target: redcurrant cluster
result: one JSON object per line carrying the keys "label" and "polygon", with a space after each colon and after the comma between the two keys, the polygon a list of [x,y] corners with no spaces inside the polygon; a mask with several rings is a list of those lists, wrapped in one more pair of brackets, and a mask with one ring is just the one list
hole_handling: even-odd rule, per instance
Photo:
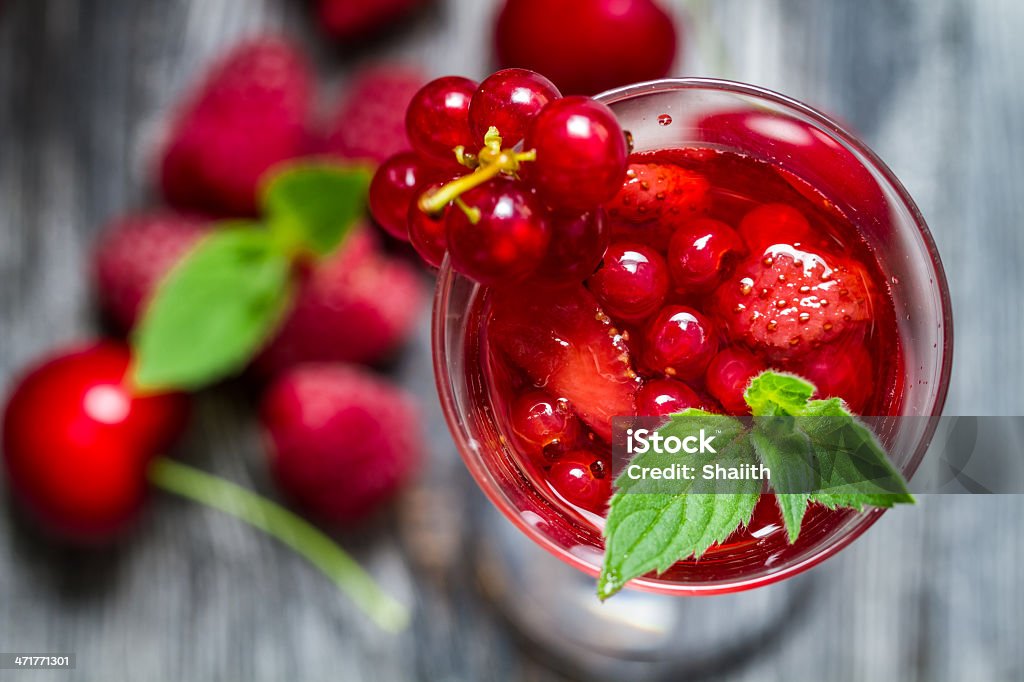
{"label": "redcurrant cluster", "polygon": [[492,75],[479,84],[463,77],[445,77],[430,82],[415,95],[407,111],[406,127],[413,150],[395,155],[380,166],[370,187],[370,210],[377,222],[396,238],[407,239],[428,263],[439,267],[447,251],[452,266],[462,274],[487,285],[519,280],[529,275],[581,281],[593,272],[604,254],[609,238],[602,206],[617,194],[625,177],[629,151],[626,136],[608,106],[583,96],[562,97],[556,87],[540,74],[522,69],[505,69]]}

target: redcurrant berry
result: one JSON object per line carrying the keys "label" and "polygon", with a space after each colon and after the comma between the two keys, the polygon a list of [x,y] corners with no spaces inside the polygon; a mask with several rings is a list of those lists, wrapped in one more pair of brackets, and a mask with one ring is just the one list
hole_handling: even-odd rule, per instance
{"label": "redcurrant berry", "polygon": [[711,321],[693,308],[677,305],[669,305],[664,308],[648,324],[644,338],[645,361],[652,368],[670,375],[688,379],[699,378],[704,372],[717,349],[717,335]]}
{"label": "redcurrant berry", "polygon": [[553,214],[550,218],[552,238],[547,255],[539,270],[539,274],[554,280],[581,282],[594,273],[606,252],[610,238],[605,215],[601,208],[579,215]]}
{"label": "redcurrant berry", "polygon": [[739,347],[730,347],[720,351],[709,364],[705,379],[707,389],[729,413],[736,415],[749,414],[749,408],[744,398],[745,390],[753,378],[766,369],[765,363],[748,351]]}
{"label": "redcurrant berry", "polygon": [[642,416],[663,416],[677,413],[689,408],[703,408],[703,402],[697,393],[683,382],[671,379],[651,379],[644,383],[637,395],[637,415]]}
{"label": "redcurrant berry", "polygon": [[437,171],[429,168],[415,152],[403,152],[391,157],[379,166],[371,182],[368,194],[369,210],[375,221],[391,235],[404,241],[409,239],[407,220],[410,206],[426,184],[437,178]]}
{"label": "redcurrant berry", "polygon": [[[408,229],[408,237],[411,244],[424,261],[434,267],[440,267],[447,249],[446,222],[446,216],[452,206],[445,207],[440,214],[430,214],[422,210],[416,201],[412,201],[409,206],[407,223]],[[436,183],[423,191],[430,192],[443,187],[442,183]]]}
{"label": "redcurrant berry", "polygon": [[554,398],[546,392],[539,390],[531,390],[517,397],[510,408],[510,420],[512,432],[537,454],[550,453],[552,449],[566,449],[571,447],[581,434],[581,424],[566,400]]}
{"label": "redcurrant berry", "polygon": [[476,140],[482,144],[485,135],[492,126],[497,128],[502,137],[504,146],[510,148],[522,141],[530,123],[547,103],[561,97],[557,88],[546,78],[535,72],[524,69],[513,68],[496,72],[482,82],[472,100],[469,111],[470,126]]}
{"label": "redcurrant berry", "polygon": [[552,465],[549,476],[549,480],[554,489],[569,503],[594,512],[602,512],[611,494],[611,480],[612,476],[606,461],[585,450],[578,450],[567,453]]}
{"label": "redcurrant berry", "polygon": [[667,261],[675,287],[683,293],[703,293],[711,290],[726,276],[728,267],[734,259],[744,252],[743,242],[734,230],[718,220],[703,218],[689,223],[675,232],[670,242]]}
{"label": "redcurrant berry", "polygon": [[550,239],[550,228],[545,211],[534,193],[513,180],[498,178],[468,191],[460,198],[465,206],[454,206],[448,210],[446,221],[447,245],[453,267],[459,272],[483,284],[506,283],[520,279],[536,270],[545,257]]}
{"label": "redcurrant berry", "polygon": [[469,124],[469,109],[471,100],[478,86],[470,79],[454,76],[448,76],[431,81],[418,91],[410,103],[406,113],[406,126],[409,139],[414,149],[425,157],[455,164],[455,158],[453,150],[460,145],[468,150],[475,151]]}
{"label": "redcurrant berry", "polygon": [[618,242],[608,247],[601,267],[588,281],[588,286],[601,303],[606,313],[621,321],[638,321],[648,318],[660,309],[665,300],[669,287],[669,276],[666,262],[654,249],[638,243]]}
{"label": "redcurrant berry", "polygon": [[624,133],[613,113],[606,105],[585,97],[575,96],[551,101],[534,120],[526,136],[524,149],[536,151],[536,161],[526,164],[523,175],[537,190],[545,202],[554,209],[570,212],[581,212],[591,210],[613,198],[622,186],[627,168],[627,147]]}

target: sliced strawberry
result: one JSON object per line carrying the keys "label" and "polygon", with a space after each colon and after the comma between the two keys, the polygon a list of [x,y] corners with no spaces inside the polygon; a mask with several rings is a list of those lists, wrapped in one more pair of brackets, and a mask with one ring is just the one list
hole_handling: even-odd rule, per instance
{"label": "sliced strawberry", "polygon": [[567,399],[580,417],[601,438],[611,441],[611,417],[635,415],[635,399],[638,383],[624,338],[600,308],[595,298],[579,285],[555,289],[539,285],[525,285],[498,291],[493,296],[488,330],[489,340],[504,352],[512,362],[525,371],[536,384],[555,396]]}
{"label": "sliced strawberry", "polygon": [[799,358],[833,340],[863,331],[872,314],[867,275],[857,263],[829,254],[803,251],[789,245],[779,244],[770,247],[761,255],[749,258],[715,293],[715,306],[732,339],[746,343],[751,349],[765,353],[770,358],[781,360]]}
{"label": "sliced strawberry", "polygon": [[634,163],[629,166],[626,180],[617,196],[607,206],[607,212],[612,218],[633,222],[644,222],[652,220],[676,218],[686,220],[706,213],[709,207],[710,195],[710,184],[703,175],[672,164],[648,163]]}

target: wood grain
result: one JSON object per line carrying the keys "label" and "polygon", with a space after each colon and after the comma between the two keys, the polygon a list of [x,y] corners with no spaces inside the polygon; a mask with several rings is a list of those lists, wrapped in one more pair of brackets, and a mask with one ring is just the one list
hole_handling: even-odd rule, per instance
{"label": "wood grain", "polygon": [[[79,667],[74,673],[0,673],[0,680],[566,680],[512,634],[475,588],[465,516],[481,500],[457,459],[435,403],[425,316],[420,334],[394,373],[427,404],[432,461],[422,483],[389,519],[342,540],[387,586],[417,606],[413,630],[392,638],[375,631],[318,574],[273,542],[219,514],[160,496],[133,541],[107,555],[65,553],[38,543],[8,513],[0,514],[0,651],[75,651]],[[670,5],[708,29],[685,43],[682,74],[731,76],[779,90],[841,115],[889,163],[917,199],[946,259],[956,317],[955,379],[947,405],[950,414],[1024,414],[1023,306],[1024,182],[1024,4],[1013,0],[784,0],[695,2],[685,8],[678,0]],[[291,31],[311,46],[326,83],[339,88],[357,64],[381,58],[416,60],[435,73],[485,74],[491,0],[438,1],[386,40],[359,51],[333,51],[315,34],[301,0],[6,0],[0,10],[0,382],[8,386],[17,368],[54,345],[94,333],[84,262],[91,240],[108,217],[153,202],[147,169],[169,106],[212,55],[242,35],[269,28]],[[744,655],[728,676],[745,680],[1008,680],[1024,678],[1024,600],[1021,496],[925,497],[918,508],[890,512],[863,539],[814,571],[813,604],[783,634]],[[181,457],[273,495],[244,388],[230,388],[205,397]],[[724,606],[708,627],[728,628],[730,614]],[[718,34],[729,63],[710,58],[718,39]]]}

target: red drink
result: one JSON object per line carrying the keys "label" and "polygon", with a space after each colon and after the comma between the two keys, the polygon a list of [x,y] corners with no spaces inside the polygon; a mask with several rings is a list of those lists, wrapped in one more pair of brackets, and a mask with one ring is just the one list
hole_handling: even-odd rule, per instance
{"label": "red drink", "polygon": [[[821,397],[840,396],[861,416],[938,415],[947,387],[951,338],[944,275],[920,215],[891,173],[862,145],[815,112],[792,101],[749,86],[696,79],[638,86],[602,96],[634,139],[630,201],[619,198],[606,205],[611,243],[596,274],[555,283],[538,274],[510,286],[480,287],[442,270],[435,319],[435,362],[443,405],[464,460],[485,492],[523,532],[572,565],[595,574],[603,557],[602,526],[618,463],[611,460],[611,417],[671,414],[693,406],[722,414],[745,414],[742,392],[748,380],[765,369],[789,371],[813,381]],[[773,497],[762,496],[749,525],[696,560],[681,561],[664,573],[632,581],[636,587],[678,594],[720,593],[762,585],[792,575],[835,553],[867,528],[882,512],[830,511],[812,504],[804,518],[798,541],[789,544]],[[923,455],[932,431],[926,420],[898,421],[885,439],[897,467],[910,475]]]}
{"label": "red drink", "polygon": [[[603,276],[601,269],[584,284],[554,284],[537,279],[506,291],[492,290],[478,300],[482,343],[479,347],[496,422],[524,475],[559,511],[577,520],[579,530],[597,545],[613,473],[607,416],[668,414],[692,406],[720,413],[743,414],[735,404],[747,381],[762,368],[773,368],[803,375],[822,385],[821,397],[842,396],[859,414],[886,415],[897,413],[901,354],[892,299],[876,258],[853,223],[829,204],[768,163],[735,152],[693,147],[633,155],[631,167],[683,178],[692,190],[683,205],[694,211],[652,219],[611,217],[612,252],[634,254],[625,274]],[[846,520],[850,512],[811,508],[798,544],[789,546],[774,499],[764,495],[751,524],[697,561],[681,562],[665,576],[728,577],[733,556],[757,554],[765,562],[779,553],[800,552]],[[701,357],[666,362],[664,325],[658,320],[681,310],[685,321],[701,320],[709,338],[699,340]],[[823,323],[846,326],[827,334],[811,316],[822,312],[819,304],[838,300],[851,308]],[[808,269],[821,260],[825,265],[794,282],[775,282],[786,275],[777,261],[795,257]],[[811,291],[825,277],[850,291],[844,301]],[[620,312],[620,299],[639,300],[653,291],[654,305]],[[757,328],[747,319],[766,307],[771,313]],[[595,378],[593,357],[609,376]],[[628,361],[616,364],[611,352],[628,354]],[[638,267],[656,268],[656,273],[637,272]]]}

